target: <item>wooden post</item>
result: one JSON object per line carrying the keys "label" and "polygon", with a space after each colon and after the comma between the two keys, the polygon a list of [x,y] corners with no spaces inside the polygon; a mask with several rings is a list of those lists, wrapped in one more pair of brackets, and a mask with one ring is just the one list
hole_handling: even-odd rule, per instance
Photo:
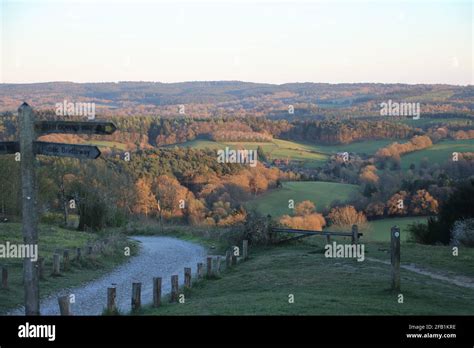
{"label": "wooden post", "polygon": [[395,226],[391,228],[391,242],[390,246],[391,256],[391,270],[392,282],[391,286],[393,290],[400,291],[400,228]]}
{"label": "wooden post", "polygon": [[81,248],[77,248],[76,251],[76,260],[80,260],[81,258],[81,253],[82,255]]}
{"label": "wooden post", "polygon": [[2,269],[2,289],[8,289],[8,270],[6,266],[3,266]]}
{"label": "wooden post", "polygon": [[212,257],[207,257],[207,277],[211,277],[212,275]]}
{"label": "wooden post", "polygon": [[45,279],[44,272],[45,266],[45,262],[44,257],[39,257],[37,262],[38,270],[38,275],[40,280],[44,280]]}
{"label": "wooden post", "polygon": [[158,307],[161,305],[161,298],[162,282],[162,278],[160,277],[154,277],[153,280],[153,307],[157,308]]}
{"label": "wooden post", "polygon": [[197,263],[197,275],[198,279],[204,278],[203,277],[203,263]]}
{"label": "wooden post", "polygon": [[358,244],[358,227],[355,223],[352,227],[352,244]]}
{"label": "wooden post", "polygon": [[231,257],[232,255],[231,260],[232,266],[236,266],[237,264],[237,257],[232,249],[231,253]]}
{"label": "wooden post", "polygon": [[220,270],[221,258],[222,257],[218,256],[213,260],[215,261],[214,274],[217,276],[221,275],[220,274]]}
{"label": "wooden post", "polygon": [[116,288],[114,287],[110,287],[108,288],[107,289],[107,312],[110,314],[114,314],[117,312],[116,301]]}
{"label": "wooden post", "polygon": [[188,267],[184,268],[184,286],[188,288],[191,288],[191,276],[192,272],[191,268],[186,268]]}
{"label": "wooden post", "polygon": [[53,268],[52,275],[55,276],[60,276],[60,255],[58,254],[53,254]]}
{"label": "wooden post", "polygon": [[60,315],[63,316],[67,316],[71,315],[70,308],[69,294],[64,296],[62,296],[58,297],[58,302],[60,310]]}
{"label": "wooden post", "polygon": [[88,247],[87,245],[87,255],[92,255],[93,251],[93,247],[89,245]]}
{"label": "wooden post", "polygon": [[330,234],[328,234],[326,235],[327,243],[328,244],[332,243],[331,242],[331,238]]}
{"label": "wooden post", "polygon": [[177,302],[178,300],[179,283],[178,282],[178,275],[172,275],[171,278],[171,291],[170,302]]}
{"label": "wooden post", "polygon": [[245,261],[248,257],[248,240],[243,240],[243,244],[242,251],[243,258]]}
{"label": "wooden post", "polygon": [[133,282],[132,285],[132,294],[131,303],[132,311],[136,311],[140,309],[141,307],[141,283],[137,282]]}
{"label": "wooden post", "polygon": [[[22,225],[23,243],[30,245],[38,245],[38,231],[37,226],[38,222],[37,213],[36,185],[35,166],[35,158],[33,146],[36,136],[34,129],[34,116],[32,108],[26,103],[23,103],[18,110],[18,120],[20,140],[20,151],[21,155],[20,162],[21,169],[22,205]],[[25,306],[25,315],[40,315],[39,298],[39,282],[38,273],[31,258],[25,258],[23,264],[23,275]]]}
{"label": "wooden post", "polygon": [[226,267],[227,269],[230,268],[231,264],[231,252],[232,251],[228,250],[226,252]]}
{"label": "wooden post", "polygon": [[69,269],[69,250],[67,249],[66,248],[63,252],[63,267],[64,271],[70,270]]}

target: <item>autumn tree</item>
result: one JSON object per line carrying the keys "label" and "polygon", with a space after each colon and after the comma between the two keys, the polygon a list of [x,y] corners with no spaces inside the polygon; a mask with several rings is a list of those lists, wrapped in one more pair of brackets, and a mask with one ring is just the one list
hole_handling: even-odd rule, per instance
{"label": "autumn tree", "polygon": [[411,196],[410,209],[411,214],[420,215],[438,214],[438,202],[433,196],[432,198],[431,194],[427,191],[423,189],[421,190],[417,190],[415,194]]}
{"label": "autumn tree", "polygon": [[295,208],[295,215],[301,216],[305,216],[311,214],[315,211],[315,207],[314,203],[308,200],[306,200],[297,204]]}
{"label": "autumn tree", "polygon": [[377,168],[373,165],[368,165],[362,168],[359,178],[362,182],[371,183],[376,184],[379,180],[379,178],[377,174]]}
{"label": "autumn tree", "polygon": [[320,214],[315,212],[315,205],[310,201],[306,200],[298,204],[295,208],[294,216],[285,215],[280,218],[279,223],[288,227],[296,229],[311,230],[321,231],[326,224],[324,217]]}
{"label": "autumn tree", "polygon": [[364,225],[367,221],[365,214],[363,212],[359,212],[351,205],[340,207],[336,207],[332,208],[328,215],[328,218],[333,226],[340,227],[346,227],[351,226],[355,224],[360,225]]}
{"label": "autumn tree", "polygon": [[407,192],[405,191],[400,191],[391,196],[389,200],[387,201],[386,205],[388,214],[391,215],[406,215],[408,212],[408,203],[407,201],[409,197]]}
{"label": "autumn tree", "polygon": [[154,195],[151,190],[151,181],[144,178],[140,178],[135,184],[136,192],[136,200],[133,211],[138,214],[143,214],[146,218],[150,213],[158,212],[158,203]]}

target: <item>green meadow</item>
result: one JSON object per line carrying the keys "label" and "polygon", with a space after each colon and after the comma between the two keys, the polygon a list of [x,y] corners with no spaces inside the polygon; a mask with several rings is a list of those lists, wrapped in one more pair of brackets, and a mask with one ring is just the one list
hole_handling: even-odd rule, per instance
{"label": "green meadow", "polygon": [[452,161],[453,156],[453,152],[474,152],[474,139],[468,139],[466,140],[446,140],[435,144],[431,147],[423,150],[412,152],[401,157],[401,167],[404,169],[408,169],[412,163],[418,167],[422,161],[426,159],[431,164],[435,163],[444,164],[449,161]]}
{"label": "green meadow", "polygon": [[289,208],[289,200],[293,200],[295,205],[304,200],[309,200],[315,203],[317,211],[328,208],[333,201],[337,200],[343,202],[349,199],[352,193],[354,193],[358,190],[358,186],[354,185],[328,182],[284,182],[282,188],[273,190],[266,193],[247,203],[246,205],[249,210],[255,210],[263,215],[270,215],[275,218],[287,214],[291,214],[294,210]]}

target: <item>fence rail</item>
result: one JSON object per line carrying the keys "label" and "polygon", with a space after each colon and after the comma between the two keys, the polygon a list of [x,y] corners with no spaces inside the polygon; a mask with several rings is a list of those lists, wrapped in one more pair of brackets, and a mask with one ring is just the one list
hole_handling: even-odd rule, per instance
{"label": "fence rail", "polygon": [[[352,232],[340,232],[322,231],[302,230],[298,229],[278,228],[273,228],[270,230],[274,233],[287,233],[300,234],[307,235],[338,236],[343,236],[352,237]],[[358,233],[357,232],[358,236],[359,237],[363,236],[363,233],[359,232]]]}

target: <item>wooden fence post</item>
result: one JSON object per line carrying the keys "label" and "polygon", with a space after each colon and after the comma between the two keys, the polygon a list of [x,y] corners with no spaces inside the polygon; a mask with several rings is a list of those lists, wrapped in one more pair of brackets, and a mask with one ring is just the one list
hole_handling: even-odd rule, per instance
{"label": "wooden fence post", "polygon": [[207,257],[207,277],[211,277],[212,275],[212,257]]}
{"label": "wooden fence post", "polygon": [[2,269],[2,289],[8,289],[8,270],[6,266],[3,266]]}
{"label": "wooden fence post", "polygon": [[179,283],[178,282],[178,275],[172,275],[171,278],[171,291],[170,302],[177,302],[178,300]]}
{"label": "wooden fence post", "polygon": [[154,277],[153,280],[153,307],[157,308],[158,307],[161,305],[161,298],[162,282],[162,278],[160,277]]}
{"label": "wooden fence post", "polygon": [[44,264],[45,262],[44,257],[39,257],[37,262],[38,270],[39,279],[42,280],[44,280],[45,279],[44,274],[45,265]]}
{"label": "wooden fence post", "polygon": [[[20,149],[21,159],[20,163],[21,181],[22,230],[23,238],[23,243],[30,245],[38,245],[38,239],[37,192],[36,164],[34,150],[34,142],[36,138],[35,125],[35,118],[33,110],[27,103],[23,103],[18,110],[18,124],[20,140]],[[25,307],[25,315],[40,315],[39,287],[39,280],[37,270],[31,258],[25,258],[23,262],[23,276]]]}
{"label": "wooden fence post", "polygon": [[237,257],[234,252],[233,248],[232,247],[231,256],[231,262],[232,266],[236,266],[237,264]]}
{"label": "wooden fence post", "polygon": [[243,258],[245,261],[248,257],[248,240],[243,240],[243,244],[242,251]]}
{"label": "wooden fence post", "polygon": [[352,244],[358,244],[358,227],[355,223],[352,227]]}
{"label": "wooden fence post", "polygon": [[58,297],[58,302],[60,310],[60,315],[63,316],[67,316],[71,315],[70,308],[70,304],[69,295],[66,295]]}
{"label": "wooden fence post", "polygon": [[227,269],[230,268],[231,264],[231,252],[232,251],[228,250],[226,252],[226,267]]}
{"label": "wooden fence post", "polygon": [[186,267],[185,269],[184,267],[184,286],[188,288],[191,288],[191,272],[192,272],[191,268]]}
{"label": "wooden fence post", "polygon": [[132,283],[132,294],[131,303],[132,311],[136,311],[140,309],[141,305],[141,283],[137,282],[133,282],[135,283]]}
{"label": "wooden fence post", "polygon": [[203,277],[203,263],[197,263],[197,275],[198,279],[204,278]]}
{"label": "wooden fence post", "polygon": [[400,291],[400,228],[396,226],[391,228],[391,242],[390,246],[391,256],[391,270],[392,282],[391,284],[392,290]]}
{"label": "wooden fence post", "polygon": [[55,276],[60,276],[60,255],[58,254],[54,254],[53,257],[53,268],[52,275]]}
{"label": "wooden fence post", "polygon": [[215,261],[214,274],[217,276],[221,275],[220,274],[221,257],[219,256],[218,256],[213,260]]}
{"label": "wooden fence post", "polygon": [[69,269],[69,250],[67,249],[66,248],[63,252],[63,267],[64,271],[70,270]]}
{"label": "wooden fence post", "polygon": [[114,314],[117,312],[116,301],[116,288],[114,287],[110,287],[108,288],[107,289],[107,312],[110,314]]}

